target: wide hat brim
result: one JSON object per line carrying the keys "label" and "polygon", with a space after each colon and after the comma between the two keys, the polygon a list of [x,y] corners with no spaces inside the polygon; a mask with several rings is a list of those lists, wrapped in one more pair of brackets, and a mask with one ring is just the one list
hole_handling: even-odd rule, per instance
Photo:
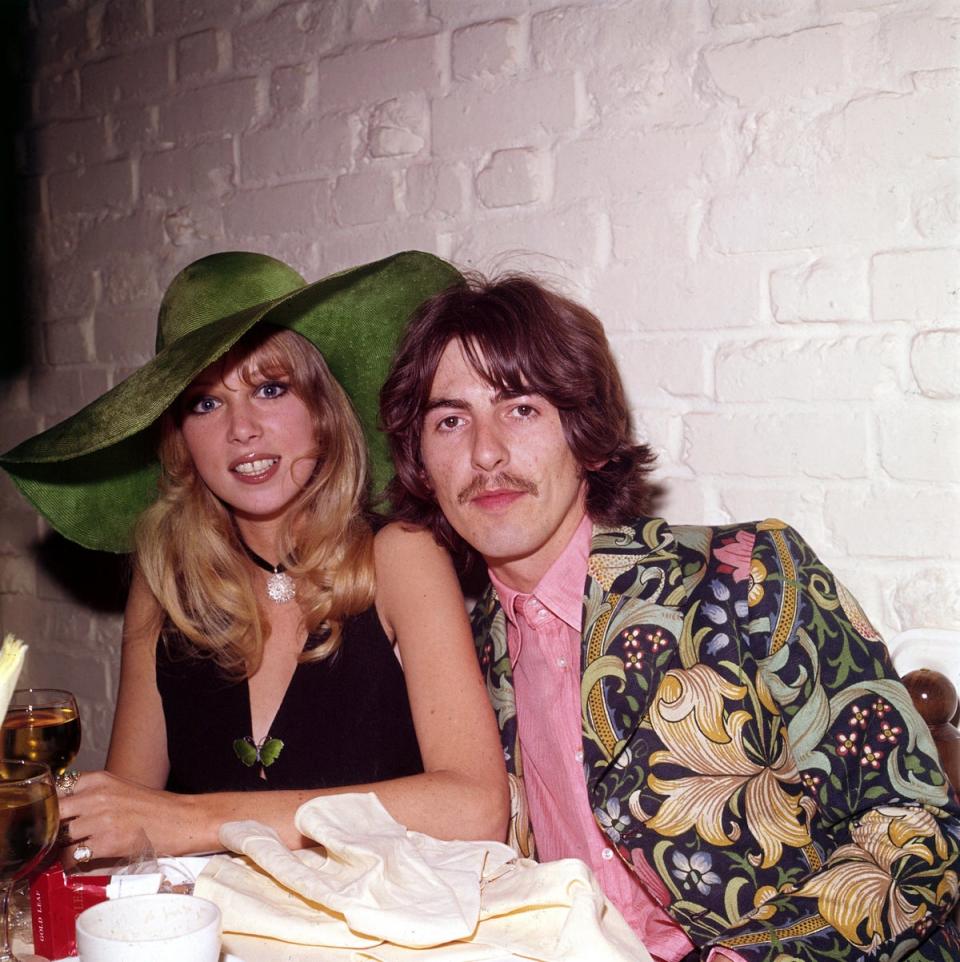
{"label": "wide hat brim", "polygon": [[426,298],[463,280],[455,268],[431,254],[405,252],[331,276],[192,330],[158,352],[150,362],[73,416],[0,456],[0,464],[11,476],[19,489],[62,535],[86,547],[113,552],[132,551],[134,520],[157,497],[156,421],[199,373],[224,354],[245,334],[260,322],[291,329],[309,339],[322,353],[330,369],[352,400],[368,442],[374,491],[380,490],[393,474],[385,438],[377,428],[378,395],[408,317]]}

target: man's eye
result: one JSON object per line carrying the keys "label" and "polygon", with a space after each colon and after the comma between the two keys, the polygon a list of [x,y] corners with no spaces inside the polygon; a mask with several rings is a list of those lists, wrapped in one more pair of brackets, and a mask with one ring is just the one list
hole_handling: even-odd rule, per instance
{"label": "man's eye", "polygon": [[450,415],[441,419],[438,424],[438,429],[443,430],[452,430],[458,427],[462,422],[462,418],[455,415]]}
{"label": "man's eye", "polygon": [[514,413],[521,418],[527,418],[536,414],[536,410],[532,405],[524,404],[515,406]]}

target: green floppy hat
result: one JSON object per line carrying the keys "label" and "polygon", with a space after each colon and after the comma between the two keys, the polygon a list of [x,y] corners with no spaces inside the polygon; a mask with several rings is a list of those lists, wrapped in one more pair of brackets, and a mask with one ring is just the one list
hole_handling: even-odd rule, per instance
{"label": "green floppy hat", "polygon": [[257,323],[265,322],[299,332],[321,351],[331,371],[353,400],[369,446],[374,487],[378,491],[391,476],[386,440],[376,427],[378,394],[407,318],[424,299],[462,280],[455,268],[431,254],[405,252],[307,284],[294,269],[267,255],[244,252],[217,253],[184,267],[167,288],[159,312],[156,356],[135,373],[71,417],[0,456],[0,463],[22,492],[62,535],[90,549],[130,552],[135,518],[156,498],[159,469],[152,425],[199,373],[222,356]]}

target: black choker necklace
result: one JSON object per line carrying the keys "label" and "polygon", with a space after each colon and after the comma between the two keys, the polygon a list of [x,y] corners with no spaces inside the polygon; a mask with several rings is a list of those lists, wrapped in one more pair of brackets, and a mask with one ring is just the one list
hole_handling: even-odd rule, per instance
{"label": "black choker necklace", "polygon": [[294,599],[296,592],[295,583],[291,577],[285,573],[285,568],[283,564],[272,565],[254,551],[240,538],[240,544],[249,558],[260,568],[271,573],[271,577],[267,579],[267,592],[269,596],[275,603],[280,604],[288,602]]}

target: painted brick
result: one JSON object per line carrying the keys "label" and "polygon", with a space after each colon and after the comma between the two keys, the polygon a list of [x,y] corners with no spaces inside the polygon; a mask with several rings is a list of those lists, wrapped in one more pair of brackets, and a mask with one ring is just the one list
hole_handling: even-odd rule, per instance
{"label": "painted brick", "polygon": [[[5,402],[4,407],[5,415],[0,421],[0,447],[5,452],[39,431],[43,426],[37,412],[13,409],[10,404]],[[4,472],[3,476],[3,488],[0,494],[5,504],[14,503],[22,508],[23,504],[22,497],[18,495],[10,496],[14,490],[13,483]]]}
{"label": "painted brick", "polygon": [[897,337],[865,337],[800,341],[796,340],[770,339],[744,343],[728,343],[721,347],[716,356],[716,397],[722,402],[755,401],[762,402],[767,399],[824,400],[845,400],[872,399],[897,393],[900,387],[898,373],[903,344]]}
{"label": "painted brick", "polygon": [[[146,363],[154,354],[159,297],[155,296],[150,302],[144,300],[136,304],[129,303],[111,307],[106,306],[98,310],[95,319],[93,338],[97,357],[102,361],[134,368]],[[117,377],[116,382],[123,378]]]}
{"label": "painted brick", "polygon": [[80,99],[80,82],[76,70],[68,70],[39,80],[35,83],[35,97],[37,116],[42,119],[55,118],[70,118],[76,115]]}
{"label": "painted brick", "polygon": [[133,52],[118,55],[84,65],[80,71],[80,82],[84,109],[88,111],[103,111],[118,103],[133,101],[139,102],[150,101],[164,94],[170,87],[170,56],[166,45],[156,46],[147,46]]}
{"label": "painted brick", "polygon": [[100,117],[73,121],[56,121],[26,133],[27,169],[34,173],[66,170],[82,165],[100,163],[107,159],[107,141],[105,127]]}
{"label": "painted brick", "polygon": [[[825,502],[825,515],[834,549],[854,559],[871,556],[895,559],[960,560],[960,495],[954,491],[912,484],[894,489],[869,490],[858,487],[828,492]],[[922,537],[909,537],[905,533],[922,531]]]}
{"label": "painted brick", "polygon": [[745,24],[763,24],[767,21],[790,15],[807,17],[816,12],[816,4],[809,0],[758,0],[712,0],[713,16],[713,23],[718,26]]}
{"label": "painted brick", "polygon": [[181,32],[207,25],[227,23],[233,20],[237,15],[238,10],[236,0],[163,0],[154,3],[153,13],[155,29],[158,34],[174,31]]}
{"label": "painted brick", "polygon": [[858,258],[843,260],[820,258],[811,262],[774,271],[770,278],[771,311],[778,322],[819,321],[859,321],[868,319],[870,311],[870,294],[866,262]]}
{"label": "painted brick", "polygon": [[663,403],[663,397],[702,397],[708,393],[710,382],[708,359],[713,351],[701,340],[686,339],[662,340],[622,337],[612,340],[612,345],[631,405],[641,410],[647,405],[658,400]]}
{"label": "painted brick", "polygon": [[547,211],[499,212],[499,216],[471,222],[454,236],[450,256],[456,263],[484,270],[494,266],[493,259],[509,253],[511,268],[533,272],[542,271],[553,277],[575,277],[577,267],[594,261],[604,227],[602,218],[594,211],[581,205]]}
{"label": "painted brick", "polygon": [[452,65],[454,77],[460,80],[469,80],[515,74],[522,65],[524,57],[523,35],[516,20],[499,20],[476,24],[454,31],[452,38]]}
{"label": "painted brick", "polygon": [[231,239],[249,237],[269,237],[294,232],[315,234],[319,225],[327,221],[329,187],[324,183],[306,182],[236,192],[226,203],[223,210],[224,230]]}
{"label": "painted brick", "polygon": [[317,268],[315,276],[324,276],[335,271],[381,258],[402,250],[439,250],[434,227],[411,218],[404,218],[393,222],[370,225],[362,225],[339,231],[333,225],[321,235],[316,243]]}
{"label": "painted brick", "polygon": [[280,5],[266,17],[235,27],[232,34],[233,58],[234,66],[242,71],[293,64],[327,53],[341,45],[346,38],[346,26],[342,5],[337,3],[314,3],[294,2]]}
{"label": "painted brick", "polygon": [[66,321],[43,324],[44,346],[44,356],[48,363],[55,365],[62,365],[92,363],[95,359],[90,325],[86,320],[76,321]]}
{"label": "painted brick", "polygon": [[612,234],[612,254],[614,259],[621,262],[638,262],[643,265],[661,263],[686,267],[691,258],[691,252],[695,245],[694,238],[701,214],[701,206],[689,192],[679,189],[673,190],[642,192],[633,199],[616,204],[610,211]]}
{"label": "painted brick", "polygon": [[948,246],[955,243],[960,236],[960,178],[952,173],[944,181],[916,189],[911,199],[913,225],[919,235],[932,244]]}
{"label": "painted brick", "polygon": [[318,84],[320,100],[325,109],[332,107],[348,107],[355,108],[359,105],[382,102],[404,93],[436,89],[440,79],[436,38],[425,37],[380,44],[365,49],[349,51],[341,55],[322,58],[319,63]]}
{"label": "painted brick", "polygon": [[158,211],[142,207],[126,215],[103,217],[92,220],[86,219],[76,239],[76,248],[71,255],[71,267],[82,267],[97,271],[102,266],[105,255],[116,256],[118,252],[128,255],[157,251],[163,242],[161,215]]}
{"label": "painted brick", "polygon": [[92,271],[80,269],[65,269],[45,275],[40,282],[42,290],[42,303],[45,316],[52,318],[74,317],[87,313],[94,305],[96,295],[95,280]]}
{"label": "painted brick", "polygon": [[50,418],[49,424],[55,423],[67,415],[71,415],[106,391],[109,386],[106,374],[103,370],[92,368],[51,369],[45,368],[31,373],[31,401],[36,412]]}
{"label": "painted brick", "polygon": [[64,62],[73,62],[89,53],[90,49],[87,25],[88,16],[86,10],[80,9],[75,11],[65,11],[63,15],[57,17],[43,32],[43,42],[34,45],[33,53],[39,65],[55,67]]}
{"label": "painted brick", "polygon": [[143,155],[140,164],[140,188],[144,196],[156,194],[177,199],[204,197],[212,194],[221,195],[233,188],[234,179],[233,141],[221,139],[187,148],[177,148],[159,153]]}
{"label": "painted brick", "polygon": [[657,509],[657,513],[669,519],[672,524],[701,523],[706,510],[703,484],[694,480],[671,477],[662,477],[659,473],[657,479],[665,490]]}
{"label": "painted brick", "polygon": [[871,262],[871,279],[874,319],[879,320],[906,320],[924,322],[960,321],[960,285],[956,282],[960,276],[960,250],[955,250],[895,251],[875,255]]}
{"label": "painted brick", "polygon": [[375,158],[411,156],[420,153],[428,142],[429,111],[425,98],[419,95],[406,95],[377,105],[371,113],[367,129],[366,150],[368,156]]}
{"label": "painted brick", "polygon": [[29,555],[12,555],[0,554],[0,594],[24,594],[33,595],[36,591],[36,564]]}
{"label": "painted brick", "polygon": [[854,180],[836,173],[815,177],[786,172],[780,175],[766,174],[741,178],[734,190],[720,192],[712,201],[708,220],[715,248],[723,252],[784,251],[834,246],[839,244],[892,245],[898,236],[897,225],[908,218],[908,201],[903,189],[865,179]]}
{"label": "painted brick", "polygon": [[396,213],[394,181],[391,173],[380,170],[368,170],[355,174],[348,174],[338,178],[333,194],[333,206],[338,225],[345,226],[375,223],[388,219]]}
{"label": "painted brick", "polygon": [[121,105],[116,107],[107,114],[105,120],[108,137],[109,148],[112,156],[125,155],[139,148],[148,149],[156,144],[157,134],[155,109],[138,105]]}
{"label": "painted brick", "polygon": [[[768,36],[705,49],[701,56],[717,88],[742,102],[778,102],[785,98],[806,98],[812,95],[830,94],[841,87],[845,79],[844,26],[834,25],[797,30],[782,36]],[[763,83],[758,86],[757,77],[763,77]]]}
{"label": "painted brick", "polygon": [[[477,7],[473,4],[466,4],[461,0],[429,0],[430,12],[441,20],[444,25],[457,26],[473,22],[477,15]],[[530,0],[484,0],[482,11],[486,18],[498,18],[518,16],[528,12],[530,8]],[[553,0],[548,0],[551,6]]]}
{"label": "painted brick", "polygon": [[824,493],[823,485],[808,481],[798,482],[782,481],[775,484],[761,481],[729,482],[725,481],[719,496],[719,501],[724,513],[724,522],[741,522],[777,518],[787,522],[824,556],[830,547],[822,517],[822,508]]}
{"label": "painted brick", "polygon": [[141,41],[148,37],[149,25],[146,0],[106,0],[103,11],[100,29],[101,43],[108,46],[124,46]]}
{"label": "painted brick", "polygon": [[319,173],[330,174],[342,171],[351,159],[351,132],[348,119],[340,114],[302,119],[298,117],[245,135],[240,142],[241,174],[244,182],[261,182],[284,177]]}
{"label": "painted brick", "polygon": [[218,30],[210,29],[179,38],[176,43],[176,75],[179,80],[208,77],[217,73],[223,68],[222,46]]}
{"label": "painted brick", "polygon": [[288,67],[281,67],[272,71],[271,76],[270,99],[273,112],[282,113],[293,110],[300,110],[317,98],[317,78],[315,68],[301,64]]}
{"label": "painted brick", "polygon": [[905,571],[896,580],[893,595],[893,606],[903,629],[930,626],[960,628],[960,593],[955,589],[960,580],[960,567],[940,565]]}
{"label": "painted brick", "polygon": [[754,409],[748,408],[739,413],[692,413],[685,415],[685,464],[698,473],[743,476],[754,478],[773,477],[796,478],[802,476],[824,479],[862,479],[867,469],[868,424],[866,414],[828,409],[818,412],[789,412],[767,415],[753,413]]}
{"label": "painted brick", "polygon": [[921,392],[931,398],[960,398],[960,330],[937,332],[924,332],[917,335],[911,343],[910,358],[911,370]]}
{"label": "painted brick", "polygon": [[615,264],[599,273],[593,292],[593,301],[609,330],[634,331],[688,331],[753,326],[762,320],[762,286],[756,264],[744,259],[729,263],[705,261],[684,265],[674,265],[669,272],[660,273],[654,264],[635,263]]}
{"label": "painted brick", "polygon": [[716,147],[717,131],[687,128],[683,129],[660,129],[630,135],[583,139],[560,144],[556,149],[556,199],[561,201],[588,196],[608,197],[615,196],[622,202],[635,201],[641,193],[660,190],[677,190],[697,180],[703,175],[707,154]]}
{"label": "painted brick", "polygon": [[125,209],[133,202],[133,182],[130,162],[125,159],[85,168],[79,171],[54,174],[48,180],[49,199],[51,212],[55,215],[75,213],[83,211],[97,212],[104,208]]}
{"label": "painted brick", "polygon": [[206,136],[239,133],[251,127],[258,115],[258,84],[254,78],[241,78],[179,94],[173,99],[159,106],[159,132],[162,139],[178,144],[183,144]]}
{"label": "painted brick", "polygon": [[[960,62],[960,20],[955,16],[919,16],[908,14],[903,16],[886,18],[879,26],[879,33],[892,62],[891,67],[902,76],[915,71],[926,71],[936,67],[955,68]],[[943,12],[948,12],[950,8],[946,6]],[[952,10],[956,15],[956,6]]]}
{"label": "painted brick", "polygon": [[921,90],[905,94],[885,93],[855,99],[846,104],[826,130],[825,140],[834,157],[851,166],[876,166],[900,173],[932,158],[956,156],[960,153],[956,135],[958,94],[956,88]]}
{"label": "painted brick", "polygon": [[492,92],[475,85],[462,85],[454,88],[448,96],[433,102],[433,145],[435,153],[444,156],[477,150],[511,146],[527,146],[548,140],[555,135],[572,129],[576,122],[576,88],[574,75],[537,78],[508,85]]}
{"label": "painted brick", "polygon": [[924,399],[911,403],[898,405],[897,409],[879,417],[881,464],[889,475],[899,480],[912,481],[955,482],[960,476],[960,411],[952,410],[940,403]]}
{"label": "painted brick", "polygon": [[406,169],[402,202],[404,210],[409,214],[426,215],[446,219],[455,216],[463,210],[464,206],[466,171],[456,165],[427,163],[412,165]]}
{"label": "painted brick", "polygon": [[418,35],[435,32],[440,26],[439,21],[430,15],[431,4],[426,4],[419,0],[367,0],[367,2],[349,5],[348,14],[348,28],[351,40],[355,42],[368,42],[388,39],[400,36]]}
{"label": "painted brick", "polygon": [[224,236],[222,210],[216,201],[207,204],[193,199],[187,206],[172,206],[163,215],[163,233],[166,240],[175,247],[185,247],[190,249],[191,255],[187,262],[221,247],[221,240]]}
{"label": "painted brick", "polygon": [[101,273],[104,302],[109,305],[124,307],[131,304],[145,303],[155,307],[160,301],[161,293],[158,288],[156,276],[156,256],[151,254],[124,256],[106,264]]}
{"label": "painted brick", "polygon": [[489,208],[497,208],[527,205],[543,199],[547,190],[548,164],[546,157],[537,151],[526,149],[510,149],[494,152],[488,162],[476,177],[476,192],[482,204]]}

